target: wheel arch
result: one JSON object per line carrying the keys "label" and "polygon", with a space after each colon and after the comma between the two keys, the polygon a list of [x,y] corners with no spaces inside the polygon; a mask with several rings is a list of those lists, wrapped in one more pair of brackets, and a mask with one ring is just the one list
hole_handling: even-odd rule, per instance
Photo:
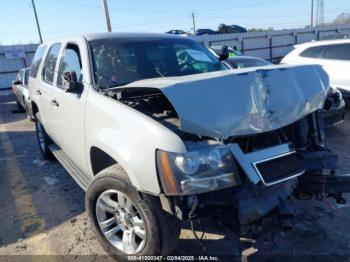
{"label": "wheel arch", "polygon": [[91,169],[93,173],[93,176],[95,176],[101,171],[115,164],[118,164],[118,161],[117,161],[110,155],[103,150],[95,146],[92,146],[90,149],[90,159]]}
{"label": "wheel arch", "polygon": [[31,114],[35,122],[37,119],[36,115],[39,111],[39,109],[36,103],[32,101],[31,102],[31,107],[30,111],[31,109]]}

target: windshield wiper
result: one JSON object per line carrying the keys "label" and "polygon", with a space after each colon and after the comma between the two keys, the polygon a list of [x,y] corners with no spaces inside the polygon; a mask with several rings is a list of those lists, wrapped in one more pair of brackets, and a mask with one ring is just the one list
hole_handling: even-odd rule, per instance
{"label": "windshield wiper", "polygon": [[[97,84],[97,89],[101,91],[101,90],[106,89],[105,87],[101,87],[100,84],[100,83],[103,78],[108,80],[109,81],[113,83],[113,87],[114,85],[118,85],[118,83],[112,79],[108,77],[98,73],[99,72],[94,71],[96,72],[94,72],[98,79]],[[106,88],[112,87],[110,86]]]}
{"label": "windshield wiper", "polygon": [[[122,83],[119,83],[106,76],[100,74],[96,72],[95,73],[98,78],[98,80],[97,87],[99,91],[103,91],[112,89],[117,87],[126,85],[131,83],[134,82],[134,81]],[[100,84],[102,78],[104,78],[113,83],[112,85],[109,85],[105,87],[101,87]]]}

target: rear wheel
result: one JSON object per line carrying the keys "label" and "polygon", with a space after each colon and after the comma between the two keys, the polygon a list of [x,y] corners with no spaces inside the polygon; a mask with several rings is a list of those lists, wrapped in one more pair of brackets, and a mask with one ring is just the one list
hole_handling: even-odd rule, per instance
{"label": "rear wheel", "polygon": [[21,104],[17,99],[16,97],[16,105],[19,110],[23,110],[23,106]]}
{"label": "rear wheel", "polygon": [[124,170],[119,165],[115,165],[104,170],[98,174],[88,189],[86,196],[86,207],[88,216],[98,239],[107,252],[121,259],[126,255],[165,255],[170,253],[176,245],[181,229],[180,221],[175,217],[168,214],[161,209],[159,198],[149,195],[145,195],[141,198],[137,190],[133,187]]}
{"label": "rear wheel", "polygon": [[50,151],[49,147],[52,143],[52,141],[46,132],[42,124],[38,121],[35,122],[37,138],[40,150],[44,159],[49,160],[53,158],[52,152]]}

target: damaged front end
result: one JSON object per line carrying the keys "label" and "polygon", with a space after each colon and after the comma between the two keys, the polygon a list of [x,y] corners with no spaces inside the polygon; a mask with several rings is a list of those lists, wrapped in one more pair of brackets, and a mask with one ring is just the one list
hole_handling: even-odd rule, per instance
{"label": "damaged front end", "polygon": [[[192,219],[196,217],[218,213],[234,215],[240,224],[247,224],[260,218],[277,207],[286,211],[286,199],[293,194],[310,193],[313,189],[308,184],[320,180],[320,175],[325,180],[339,181],[334,172],[337,166],[337,157],[324,145],[324,123],[322,111],[329,89],[328,75],[318,66],[272,66],[261,69],[249,69],[221,72],[174,78],[167,78],[139,81],[114,90],[108,90],[107,95],[147,115],[179,135],[187,148],[187,153],[166,152],[159,148],[156,153],[159,179],[162,187],[161,202],[164,210],[183,219]],[[343,182],[349,183],[349,177],[343,177]],[[151,83],[157,83],[147,88]]]}

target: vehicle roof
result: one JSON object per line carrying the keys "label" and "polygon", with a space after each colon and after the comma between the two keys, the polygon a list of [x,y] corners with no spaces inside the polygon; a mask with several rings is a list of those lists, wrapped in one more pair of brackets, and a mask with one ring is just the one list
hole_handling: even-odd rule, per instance
{"label": "vehicle roof", "polygon": [[342,38],[343,39],[334,39],[328,40],[330,39],[325,40],[313,41],[299,44],[295,45],[296,48],[301,47],[315,46],[324,45],[335,44],[350,43],[350,39],[346,39]]}
{"label": "vehicle roof", "polygon": [[68,41],[74,38],[82,38],[87,40],[88,41],[103,39],[115,38],[122,39],[129,39],[136,40],[149,39],[147,40],[154,39],[160,40],[171,39],[191,39],[189,38],[184,38],[183,36],[179,36],[175,34],[159,33],[143,33],[111,32],[106,32],[102,33],[88,33],[72,35],[64,36],[55,39],[50,41],[45,42],[39,45],[40,46],[50,45],[53,43],[63,41]]}
{"label": "vehicle roof", "polygon": [[118,33],[110,32],[108,33],[90,33],[82,35],[84,37],[89,41],[103,39],[115,38],[124,39],[135,39],[135,40],[139,39],[143,39],[147,38],[148,39],[152,38],[159,39],[172,39],[174,38],[179,39],[183,39],[185,38],[181,37],[171,34],[161,33]]}

